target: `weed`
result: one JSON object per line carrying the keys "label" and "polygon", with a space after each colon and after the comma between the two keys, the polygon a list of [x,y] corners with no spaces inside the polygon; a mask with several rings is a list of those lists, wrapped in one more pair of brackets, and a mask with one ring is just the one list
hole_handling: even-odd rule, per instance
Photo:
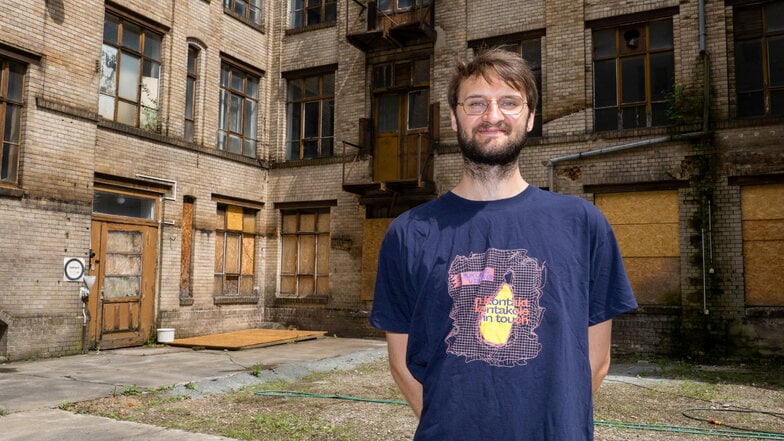
{"label": "weed", "polygon": [[197,389],[196,385],[192,382],[187,382],[189,383],[184,384],[184,387],[187,389],[196,391]]}
{"label": "weed", "polygon": [[135,385],[128,385],[123,388],[122,395],[125,396],[133,396],[142,394],[142,390],[139,386]]}
{"label": "weed", "polygon": [[262,364],[260,363],[254,363],[254,364],[250,366],[251,374],[252,375],[256,377],[260,377],[261,372],[264,368]]}
{"label": "weed", "polygon": [[5,408],[1,408],[0,406],[0,416],[4,416],[7,415],[7,410]]}

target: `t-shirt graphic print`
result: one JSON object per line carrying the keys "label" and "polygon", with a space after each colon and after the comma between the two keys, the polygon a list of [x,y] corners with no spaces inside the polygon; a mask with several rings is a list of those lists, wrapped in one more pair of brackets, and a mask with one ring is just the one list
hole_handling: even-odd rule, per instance
{"label": "t-shirt graphic print", "polygon": [[448,353],[465,357],[467,362],[483,361],[493,366],[506,367],[525,365],[527,361],[538,356],[541,348],[536,330],[545,311],[540,302],[546,278],[545,265],[529,255],[526,249],[504,250],[491,248],[482,253],[472,253],[468,256],[457,255],[451,263],[448,273],[448,291],[453,303],[449,316],[452,321],[452,328],[446,339]]}

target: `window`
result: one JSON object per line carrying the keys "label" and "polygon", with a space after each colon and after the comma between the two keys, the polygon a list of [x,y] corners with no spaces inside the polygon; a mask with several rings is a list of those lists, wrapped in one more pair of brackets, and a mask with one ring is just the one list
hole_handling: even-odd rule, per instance
{"label": "window", "polygon": [[247,296],[254,295],[255,253],[255,246],[256,210],[218,203],[216,225],[214,292],[215,296]]}
{"label": "window", "polygon": [[784,292],[780,289],[784,284],[784,183],[751,185],[741,187],[741,208],[745,289],[746,305],[751,306],[784,306]]}
{"label": "window", "polygon": [[184,136],[185,140],[189,142],[194,142],[195,124],[195,114],[196,94],[198,78],[199,60],[200,51],[196,46],[189,45],[188,49],[186,81],[186,92]]}
{"label": "window", "polygon": [[249,22],[260,26],[262,23],[262,0],[224,0],[223,2],[224,10],[230,11],[233,14]]}
{"label": "window", "polygon": [[372,77],[375,123],[373,179],[379,182],[407,180],[429,179],[430,169],[422,165],[427,164],[431,146],[429,85],[430,81],[430,59],[405,60],[374,65]]}
{"label": "window", "polygon": [[290,297],[327,296],[329,291],[330,223],[330,215],[329,208],[315,208],[313,209],[291,210],[282,211],[282,250],[280,295]]}
{"label": "window", "polygon": [[161,36],[136,24],[132,23],[107,12],[104,22],[104,26],[99,103],[99,113],[103,118],[148,130],[161,131],[159,88],[161,74]]}
{"label": "window", "polygon": [[221,68],[220,81],[219,125],[217,145],[219,149],[251,157],[256,157],[256,142],[258,94],[258,78],[239,69],[230,64],[224,62]]}
{"label": "window", "polygon": [[334,129],[334,97],[335,73],[327,73],[322,75],[318,75],[301,78],[292,78],[288,80],[287,105],[287,124],[289,132],[287,159],[307,159],[319,157],[328,157],[333,155]]}
{"label": "window", "polygon": [[0,152],[0,182],[16,184],[20,149],[21,135],[21,116],[23,105],[24,79],[26,68],[24,64],[6,58],[0,57],[0,121],[5,121],[0,126],[0,133],[3,143]]}
{"label": "window", "polygon": [[674,82],[673,32],[671,18],[616,28],[600,29],[593,31],[594,110],[594,126],[596,131],[641,128],[668,124],[666,97],[673,87]]}
{"label": "window", "polygon": [[735,80],[737,117],[750,117],[770,115],[784,115],[784,2],[777,2],[734,10],[734,34]]}
{"label": "window", "polygon": [[399,12],[406,11],[419,6],[430,4],[432,3],[432,0],[378,0],[378,10],[384,12],[390,13],[391,12]]}
{"label": "window", "polygon": [[625,266],[636,297],[640,304],[658,305],[679,305],[681,301],[680,296],[680,274],[679,207],[677,190],[649,191],[595,194],[595,204],[607,218],[615,233]]}
{"label": "window", "polygon": [[332,23],[336,22],[337,10],[337,4],[336,0],[291,0],[290,27],[294,29],[325,23]]}
{"label": "window", "polygon": [[537,105],[534,126],[528,136],[535,137],[542,136],[542,73],[541,50],[540,38],[526,39],[518,42],[508,43],[501,45],[502,48],[521,55],[523,59],[527,62],[535,77],[536,81],[536,86],[539,93],[539,99]]}

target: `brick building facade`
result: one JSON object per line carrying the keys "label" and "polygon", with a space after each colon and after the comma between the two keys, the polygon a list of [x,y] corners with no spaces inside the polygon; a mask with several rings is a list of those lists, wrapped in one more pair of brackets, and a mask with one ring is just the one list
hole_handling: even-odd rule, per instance
{"label": "brick building facade", "polygon": [[[175,328],[177,338],[278,324],[348,336],[381,336],[367,325],[379,241],[392,216],[449,190],[459,179],[462,162],[450,125],[446,89],[455,60],[486,46],[501,45],[524,56],[540,79],[539,119],[520,160],[523,175],[532,185],[588,199],[602,209],[615,229],[641,308],[616,319],[613,348],[620,354],[784,355],[784,279],[784,117],[784,1],[743,0],[703,1],[587,1],[544,0],[520,2],[448,0],[327,0],[319,2],[252,0],[64,0],[0,3],[0,116],[4,117],[0,191],[0,356],[10,360],[77,353],[89,349],[140,345],[155,338],[155,328]],[[96,280],[85,303],[80,300],[80,261]]]}

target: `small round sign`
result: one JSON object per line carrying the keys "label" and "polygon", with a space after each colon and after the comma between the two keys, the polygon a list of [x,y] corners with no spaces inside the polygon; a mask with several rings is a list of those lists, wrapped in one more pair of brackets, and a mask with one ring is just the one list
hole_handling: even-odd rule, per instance
{"label": "small round sign", "polygon": [[85,264],[83,258],[66,258],[64,264],[64,277],[66,281],[81,281],[84,275],[85,269]]}

